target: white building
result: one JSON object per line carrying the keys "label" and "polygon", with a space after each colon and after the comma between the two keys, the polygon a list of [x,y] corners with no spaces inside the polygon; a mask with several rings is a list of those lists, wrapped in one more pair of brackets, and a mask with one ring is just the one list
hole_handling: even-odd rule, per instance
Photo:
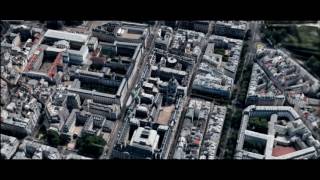
{"label": "white building", "polygon": [[139,149],[150,152],[152,154],[154,153],[157,148],[159,141],[159,135],[158,135],[156,130],[149,129],[141,127],[137,128],[134,133],[130,142],[130,146],[136,149]]}
{"label": "white building", "polygon": [[64,62],[68,62],[72,64],[86,64],[88,59],[89,49],[86,45],[82,45],[84,46],[81,46],[80,50],[76,50],[68,49],[68,50],[63,52],[63,58]]}
{"label": "white building", "polygon": [[51,45],[52,44],[56,46],[59,50],[57,51],[63,51],[63,58],[64,62],[75,64],[83,64],[87,63],[88,54],[90,49],[86,46],[89,40],[89,36],[84,34],[65,32],[67,31],[61,31],[53,30],[49,29],[44,35],[43,41],[42,43]]}
{"label": "white building", "polygon": [[[238,159],[308,159],[316,158],[319,156],[320,148],[320,142],[313,137],[309,129],[305,126],[297,112],[291,106],[260,106],[250,105],[243,111],[243,115],[237,143],[235,158]],[[252,118],[267,118],[267,133],[258,131],[249,127]],[[248,144],[259,144],[259,146],[253,145],[248,146]],[[259,147],[264,149],[260,149],[254,150]]]}
{"label": "white building", "polygon": [[46,33],[44,35],[44,39],[47,39],[55,41],[61,40],[65,40],[71,43],[75,43],[80,44],[80,46],[87,43],[88,39],[88,35],[76,33],[73,33],[64,31],[60,31],[56,30],[48,29]]}

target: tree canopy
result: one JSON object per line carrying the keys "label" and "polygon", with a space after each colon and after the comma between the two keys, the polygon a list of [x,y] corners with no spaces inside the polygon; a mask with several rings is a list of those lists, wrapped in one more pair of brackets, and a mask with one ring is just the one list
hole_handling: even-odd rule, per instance
{"label": "tree canopy", "polygon": [[306,65],[308,67],[319,76],[320,76],[320,70],[319,72],[320,66],[320,60],[315,57],[316,56],[312,56],[307,60]]}
{"label": "tree canopy", "polygon": [[57,147],[60,143],[60,139],[59,135],[56,131],[52,130],[48,130],[47,135],[47,141],[50,146]]}
{"label": "tree canopy", "polygon": [[103,149],[106,144],[106,142],[103,138],[99,136],[89,135],[84,135],[77,140],[77,148],[79,149],[79,153],[87,156],[97,158],[103,153]]}
{"label": "tree canopy", "polygon": [[46,26],[48,29],[61,30],[62,29],[64,24],[63,25],[63,21],[46,21]]}
{"label": "tree canopy", "polygon": [[268,123],[267,119],[263,118],[260,118],[256,117],[258,118],[253,118],[249,120],[248,127],[248,129],[253,130],[257,132],[263,133],[267,134],[268,130]]}
{"label": "tree canopy", "polygon": [[83,21],[64,21],[64,24],[67,26],[78,26],[83,24]]}

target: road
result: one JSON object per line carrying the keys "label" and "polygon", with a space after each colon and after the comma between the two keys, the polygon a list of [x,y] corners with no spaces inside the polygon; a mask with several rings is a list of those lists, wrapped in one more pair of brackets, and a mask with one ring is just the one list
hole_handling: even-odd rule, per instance
{"label": "road", "polygon": [[212,21],[209,26],[208,33],[207,33],[205,38],[201,45],[201,53],[198,59],[191,72],[191,77],[190,81],[188,85],[187,96],[185,99],[185,101],[183,107],[181,111],[180,119],[179,119],[177,127],[174,132],[174,137],[172,141],[168,147],[170,147],[169,151],[168,158],[171,159],[173,158],[176,147],[176,145],[180,136],[181,129],[184,122],[185,113],[186,113],[189,101],[191,97],[191,90],[190,85],[191,86],[198,68],[204,53],[204,51],[208,43],[207,38],[211,35],[212,31]]}
{"label": "road", "polygon": [[[230,120],[234,116],[236,111],[235,110],[237,105],[238,99],[240,92],[240,85],[243,79],[244,67],[248,65],[250,63],[252,63],[255,57],[256,49],[256,44],[261,40],[260,37],[259,31],[260,29],[260,23],[254,21],[249,24],[249,29],[250,29],[252,33],[252,37],[251,38],[248,42],[248,50],[245,56],[244,63],[243,67],[241,71],[240,77],[236,85],[236,86],[238,90],[234,100],[232,100],[232,114]],[[231,126],[229,126],[226,133],[225,139],[222,141],[222,139],[219,141],[223,142],[223,144],[219,145],[223,147],[219,147],[221,150],[219,157],[219,159],[223,159],[225,154],[226,146],[227,148],[227,143],[232,133],[232,129],[233,130]]]}
{"label": "road", "polygon": [[[151,30],[150,41],[149,47],[146,48],[141,58],[143,58],[142,59],[138,65],[141,68],[138,68],[138,71],[135,78],[135,82],[132,87],[129,87],[128,93],[129,91],[130,93],[135,86],[142,75],[143,70],[147,63],[152,49],[153,49],[154,46],[155,36],[154,36],[158,30],[160,26],[160,25],[157,21],[156,23],[152,28]],[[124,107],[122,111],[122,115],[120,119],[116,121],[116,126],[114,130],[113,135],[110,139],[108,145],[106,146],[105,151],[108,150],[107,152],[104,152],[100,159],[110,159],[113,147],[114,147],[117,140],[120,135],[120,131],[122,126],[123,126],[125,114],[127,107]],[[130,95],[130,94],[129,92],[125,98],[127,101]]]}
{"label": "road", "polygon": [[[258,22],[253,22],[249,24],[249,27],[252,33],[252,35],[251,39],[247,42],[248,44],[248,46],[247,53],[246,53],[243,67],[241,71],[240,77],[236,85],[237,89],[240,89],[240,85],[242,81],[243,77],[243,73],[245,69],[244,67],[248,65],[249,61],[251,63],[255,57],[256,51],[256,44],[261,40],[259,32],[259,26]],[[237,102],[238,94],[239,96],[240,91],[237,91],[237,95],[234,97],[236,97],[235,102]]]}
{"label": "road", "polygon": [[[180,136],[181,128],[182,130],[183,124],[185,122],[183,122],[185,115],[187,111],[187,106],[184,106],[181,112],[179,123],[177,126],[173,140],[171,144],[172,145],[167,147],[170,147],[168,157],[167,155],[168,159],[173,159],[177,143]],[[190,99],[190,97],[188,96],[185,101],[185,104],[188,104]]]}

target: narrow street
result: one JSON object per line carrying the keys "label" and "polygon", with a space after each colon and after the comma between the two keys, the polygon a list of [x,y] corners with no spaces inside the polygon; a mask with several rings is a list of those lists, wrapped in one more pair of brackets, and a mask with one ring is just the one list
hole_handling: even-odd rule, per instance
{"label": "narrow street", "polygon": [[191,97],[191,90],[190,86],[192,86],[196,73],[202,59],[204,52],[205,49],[208,43],[207,39],[212,33],[212,22],[211,20],[208,31],[204,40],[202,43],[201,51],[202,49],[202,51],[197,61],[192,70],[191,75],[192,73],[187,92],[187,95],[183,109],[181,112],[181,115],[179,121],[178,121],[179,123],[176,130],[175,131],[175,135],[173,139],[172,145],[170,146],[168,158],[171,159],[173,158],[176,147],[184,121],[184,118],[187,111],[189,101]]}

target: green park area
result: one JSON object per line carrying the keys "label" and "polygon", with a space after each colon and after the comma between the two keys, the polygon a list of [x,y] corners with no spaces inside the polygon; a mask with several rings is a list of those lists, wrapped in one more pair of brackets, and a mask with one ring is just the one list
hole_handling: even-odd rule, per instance
{"label": "green park area", "polygon": [[[284,39],[283,43],[288,45],[307,50],[309,49],[312,50],[314,49],[315,51],[320,49],[320,39],[319,34],[320,36],[319,29],[319,28],[307,26],[299,26],[301,27],[296,27],[296,32],[293,34],[288,34]],[[320,51],[318,51],[318,55],[320,52]]]}
{"label": "green park area", "polygon": [[303,60],[305,62],[304,66],[305,65],[311,73],[320,76],[320,29],[316,27],[310,26],[302,26],[304,25],[299,26],[294,24],[288,24],[283,26],[279,26],[270,24],[268,24],[260,28],[264,35],[264,40],[270,44],[281,47],[285,48],[291,52],[299,59]]}
{"label": "green park area", "polygon": [[249,119],[249,120],[247,129],[250,130],[261,133],[266,134],[268,133],[268,122],[266,118],[254,117],[252,118]]}
{"label": "green park area", "polygon": [[225,50],[226,49],[220,48],[215,48],[214,51],[215,55],[216,54],[222,55],[222,60],[223,62],[227,62],[228,61],[228,57],[230,56],[226,55]]}
{"label": "green park area", "polygon": [[103,148],[106,144],[106,142],[103,138],[99,136],[89,135],[82,135],[77,141],[76,147],[78,148],[80,154],[90,157],[97,158],[103,153]]}
{"label": "green park area", "polygon": [[257,153],[263,155],[264,155],[265,148],[266,146],[266,142],[256,141],[251,141],[245,140],[244,142],[243,149],[250,152]]}

